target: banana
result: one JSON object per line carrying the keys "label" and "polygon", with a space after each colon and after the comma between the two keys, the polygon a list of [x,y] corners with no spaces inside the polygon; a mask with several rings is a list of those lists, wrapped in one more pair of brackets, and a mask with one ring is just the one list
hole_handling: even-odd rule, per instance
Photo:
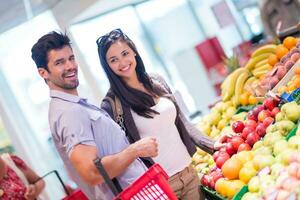
{"label": "banana", "polygon": [[275,54],[276,49],[277,45],[273,44],[267,44],[269,45],[265,45],[257,49],[252,53],[251,57],[255,57],[265,53],[271,53]]}
{"label": "banana", "polygon": [[260,67],[268,63],[268,59],[263,59],[263,60],[256,63],[253,69],[259,68]]}
{"label": "banana", "polygon": [[238,105],[240,104],[239,99],[239,98],[243,92],[244,85],[246,81],[250,75],[251,74],[247,71],[245,71],[241,73],[239,77],[238,77],[235,85],[235,89],[234,93],[233,102],[234,105]]}
{"label": "banana", "polygon": [[254,68],[257,63],[268,58],[269,56],[273,54],[274,53],[265,53],[261,54],[255,57],[251,58],[250,59],[245,66],[246,69],[251,70]]}
{"label": "banana", "polygon": [[255,77],[259,79],[261,76],[269,72],[268,68],[267,70],[262,70],[254,72],[255,71],[252,72]]}
{"label": "banana", "polygon": [[243,68],[239,68],[234,71],[225,79],[226,83],[222,86],[222,97],[223,101],[227,101],[228,100],[233,96],[235,89],[235,85],[237,80],[241,73],[245,72],[249,73],[247,69]]}
{"label": "banana", "polygon": [[246,81],[244,85],[244,90],[248,90],[246,89],[251,86],[251,85],[257,78],[253,76],[252,76],[250,77],[246,80]]}
{"label": "banana", "polygon": [[260,71],[271,70],[272,68],[272,66],[271,65],[267,63],[268,64],[266,64],[254,69],[253,71],[252,69],[252,74],[254,74]]}

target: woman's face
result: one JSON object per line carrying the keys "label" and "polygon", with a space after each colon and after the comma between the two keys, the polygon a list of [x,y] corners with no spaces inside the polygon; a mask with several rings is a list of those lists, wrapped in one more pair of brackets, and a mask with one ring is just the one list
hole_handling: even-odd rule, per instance
{"label": "woman's face", "polygon": [[111,68],[113,72],[119,76],[124,79],[130,79],[131,77],[136,75],[136,70],[135,72],[136,66],[135,52],[124,42],[122,41],[118,41],[116,42],[110,46],[106,54],[106,60],[110,68]]}

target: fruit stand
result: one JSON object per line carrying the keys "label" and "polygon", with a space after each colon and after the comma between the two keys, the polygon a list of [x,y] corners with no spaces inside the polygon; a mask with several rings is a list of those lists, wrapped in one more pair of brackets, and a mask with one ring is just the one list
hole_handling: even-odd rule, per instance
{"label": "fruit stand", "polygon": [[215,104],[208,115],[203,117],[197,126],[200,130],[215,140],[219,139],[223,146],[211,156],[198,148],[192,160],[201,180],[201,189],[208,199],[232,199],[236,200],[279,199],[300,199],[300,81],[300,43],[297,38],[289,36],[280,44],[265,44],[254,51],[246,64],[229,74],[221,86],[221,101]]}

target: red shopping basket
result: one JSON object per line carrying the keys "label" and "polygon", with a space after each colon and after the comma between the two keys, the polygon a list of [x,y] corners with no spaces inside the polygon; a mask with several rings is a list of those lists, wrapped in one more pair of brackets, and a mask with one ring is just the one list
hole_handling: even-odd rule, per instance
{"label": "red shopping basket", "polygon": [[57,170],[52,170],[54,171],[51,171],[47,173],[41,177],[37,180],[36,181],[36,182],[39,181],[39,180],[44,178],[50,174],[54,173],[58,179],[62,186],[67,196],[62,199],[63,200],[89,200],[83,192],[79,189],[77,189],[71,193],[70,193],[65,185],[62,180]]}
{"label": "red shopping basket", "polygon": [[168,176],[161,166],[159,164],[155,164],[151,167],[140,177],[132,184],[122,191],[118,191],[107,174],[104,168],[101,163],[101,159],[99,158],[94,161],[99,171],[112,191],[116,196],[113,200],[172,200],[177,200],[177,198],[172,190],[168,184]]}

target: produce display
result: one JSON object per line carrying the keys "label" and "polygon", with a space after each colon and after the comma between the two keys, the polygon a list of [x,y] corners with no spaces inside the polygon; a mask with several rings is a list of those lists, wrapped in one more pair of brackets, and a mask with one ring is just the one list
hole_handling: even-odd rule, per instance
{"label": "produce display", "polygon": [[197,125],[199,129],[213,139],[222,141],[222,147],[211,156],[199,149],[193,157],[193,164],[200,177],[202,190],[208,194],[216,197],[211,199],[255,200],[300,199],[300,104],[300,60],[300,43],[295,37],[286,37],[281,45],[267,44],[259,47],[252,53],[248,62],[228,75],[221,86],[221,101],[215,104],[208,115],[203,117]]}

